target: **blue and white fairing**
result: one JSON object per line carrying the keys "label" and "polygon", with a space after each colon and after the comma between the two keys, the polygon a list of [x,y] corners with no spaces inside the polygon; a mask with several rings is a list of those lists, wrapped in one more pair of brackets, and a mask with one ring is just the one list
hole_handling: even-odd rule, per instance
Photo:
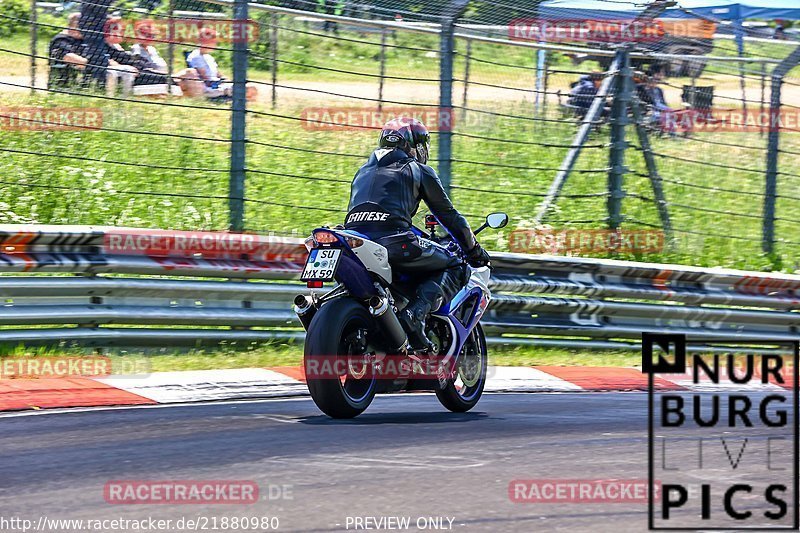
{"label": "blue and white fairing", "polygon": [[[375,286],[375,281],[371,273],[377,275],[389,285],[392,281],[392,271],[388,259],[388,252],[386,248],[370,240],[368,236],[353,230],[334,230],[326,228],[318,228],[313,232],[322,231],[336,235],[338,242],[321,246],[326,247],[333,247],[342,249],[342,256],[335,277],[336,281],[348,289],[349,293],[358,298],[367,299],[380,294]],[[348,242],[348,238],[358,239],[362,243],[356,247],[351,247]]]}
{"label": "blue and white fairing", "polygon": [[486,267],[474,268],[467,266],[470,271],[469,281],[465,287],[459,291],[451,301],[446,303],[432,315],[450,323],[454,341],[449,348],[446,355],[459,354],[465,343],[487,309],[491,297],[491,293],[488,287],[490,276],[490,269]]}
{"label": "blue and white fairing", "polygon": [[[324,227],[314,231],[325,231],[335,234],[339,241],[329,246],[343,249],[342,259],[335,276],[336,281],[348,289],[349,293],[358,298],[368,298],[379,294],[372,274],[378,275],[388,286],[393,281],[392,270],[388,260],[388,252],[385,247],[370,240],[368,236],[353,230],[333,230]],[[474,268],[466,266],[470,273],[466,286],[459,291],[451,301],[445,302],[441,308],[431,315],[437,319],[447,322],[453,339],[445,355],[450,356],[458,354],[486,311],[492,294],[489,289],[490,271],[488,267]],[[347,238],[355,238],[362,241],[358,247],[351,247]],[[422,232],[414,228],[419,236],[426,237]]]}

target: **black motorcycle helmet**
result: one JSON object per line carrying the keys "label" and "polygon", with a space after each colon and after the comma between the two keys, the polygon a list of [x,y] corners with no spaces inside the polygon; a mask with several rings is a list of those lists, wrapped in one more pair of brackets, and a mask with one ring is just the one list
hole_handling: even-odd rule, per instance
{"label": "black motorcycle helmet", "polygon": [[423,164],[427,163],[429,157],[430,147],[430,135],[424,124],[420,121],[416,119],[403,117],[399,117],[389,121],[384,126],[380,134],[379,145],[380,148],[398,148],[402,150],[411,157]]}

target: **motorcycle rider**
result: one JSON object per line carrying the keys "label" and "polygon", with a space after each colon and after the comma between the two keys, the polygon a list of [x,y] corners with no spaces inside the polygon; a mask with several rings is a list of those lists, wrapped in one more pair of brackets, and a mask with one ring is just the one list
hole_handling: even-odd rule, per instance
{"label": "motorcycle rider", "polygon": [[490,257],[477,241],[466,219],[455,209],[434,169],[427,165],[430,147],[430,135],[422,122],[409,118],[398,118],[387,122],[380,133],[379,146],[355,175],[351,187],[351,194],[345,227],[365,234],[388,249],[390,263],[396,271],[412,278],[418,283],[415,296],[398,316],[407,332],[413,349],[429,349],[431,344],[424,331],[425,320],[430,312],[438,310],[444,302],[449,301],[467,283],[467,270],[457,257],[435,242],[417,236],[411,231],[412,219],[419,207],[420,201],[424,201],[432,213],[464,251],[469,264],[475,268],[489,265]]}

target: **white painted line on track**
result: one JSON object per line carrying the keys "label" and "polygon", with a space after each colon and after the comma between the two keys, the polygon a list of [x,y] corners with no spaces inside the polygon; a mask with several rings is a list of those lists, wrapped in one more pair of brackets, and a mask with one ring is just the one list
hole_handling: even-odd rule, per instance
{"label": "white painted line on track", "polygon": [[310,400],[310,396],[295,396],[293,397],[286,397],[220,400],[201,401],[177,403],[159,404],[147,404],[124,406],[103,406],[47,409],[0,413],[0,418],[10,418],[30,416],[38,416],[58,414],[67,414],[103,411],[135,410],[144,409],[158,409],[178,407],[190,407],[222,405],[248,404],[274,402],[288,402]]}
{"label": "white painted line on track", "polygon": [[292,395],[307,395],[306,384],[277,372],[262,368],[242,368],[233,369],[188,371],[160,372],[140,377],[132,377],[112,376],[94,379],[100,382],[152,400],[161,403],[178,403],[200,401],[250,398],[263,398],[267,396],[282,397]]}
{"label": "white painted line on track", "polygon": [[584,391],[582,387],[532,367],[514,367],[490,366],[488,370],[485,391],[490,392],[504,391],[509,392],[567,391]]}

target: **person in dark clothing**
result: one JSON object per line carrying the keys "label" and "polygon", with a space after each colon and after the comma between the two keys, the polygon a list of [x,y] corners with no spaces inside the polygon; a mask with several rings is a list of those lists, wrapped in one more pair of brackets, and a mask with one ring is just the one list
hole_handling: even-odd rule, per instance
{"label": "person in dark clothing", "polygon": [[[343,16],[346,4],[346,0],[317,0],[317,6],[316,11],[321,14],[330,14],[338,16]],[[331,31],[335,34],[338,34],[338,26],[336,22],[326,20],[323,25],[323,29],[327,32]]]}
{"label": "person in dark clothing", "polygon": [[356,174],[353,180],[345,227],[364,233],[387,248],[392,266],[397,272],[408,274],[420,281],[414,297],[400,315],[414,349],[428,349],[431,344],[424,331],[426,317],[455,295],[466,283],[467,273],[459,259],[437,243],[417,236],[411,230],[412,220],[422,200],[465,253],[469,264],[474,267],[489,266],[490,257],[477,241],[467,221],[454,207],[446,193],[434,169],[427,165],[431,137],[422,122],[414,119],[399,118],[386,123],[380,135],[379,146]]}
{"label": "person in dark clothing", "polygon": [[49,85],[59,87],[65,87],[73,84],[77,78],[78,72],[84,68],[88,61],[83,55],[83,36],[78,28],[80,13],[73,13],[68,18],[68,28],[54,36],[50,43],[48,56],[50,70]]}
{"label": "person in dark clothing", "polygon": [[664,92],[659,85],[664,79],[664,74],[660,71],[651,71],[647,84],[646,90],[652,111],[652,119],[666,133],[674,134],[676,130],[676,122],[680,115],[667,104]]}
{"label": "person in dark clothing", "polygon": [[649,99],[654,108],[657,113],[673,111],[668,105],[667,105],[663,89],[654,84],[658,82],[653,81],[648,88]]}
{"label": "person in dark clothing", "polygon": [[647,106],[653,104],[648,89],[648,85],[649,77],[644,73],[638,71],[634,73],[634,85],[639,102]]}
{"label": "person in dark clothing", "polygon": [[776,25],[774,33],[773,38],[777,40],[788,40],[788,38],[785,30],[788,23],[784,21],[780,20],[776,20]]}
{"label": "person in dark clothing", "polygon": [[572,89],[568,101],[568,105],[572,106],[576,113],[580,118],[584,117],[592,105],[601,85],[603,78],[603,74],[598,71],[588,75],[582,76]]}
{"label": "person in dark clothing", "polygon": [[84,38],[83,56],[88,60],[84,82],[88,84],[92,79],[101,87],[105,87],[109,61],[106,40],[106,33],[108,18],[108,11],[112,0],[92,0],[94,1],[81,3],[81,12],[79,20],[79,29]]}
{"label": "person in dark clothing", "polygon": [[112,0],[95,0],[81,4],[81,11],[78,21],[78,28],[83,37],[83,43],[82,54],[87,60],[84,79],[86,85],[93,81],[101,88],[107,87],[109,93],[114,94],[117,81],[122,81],[123,92],[129,92],[138,71],[137,65],[141,62],[140,58],[124,51],[118,42],[118,37],[112,29],[120,23],[120,18],[107,15]]}

